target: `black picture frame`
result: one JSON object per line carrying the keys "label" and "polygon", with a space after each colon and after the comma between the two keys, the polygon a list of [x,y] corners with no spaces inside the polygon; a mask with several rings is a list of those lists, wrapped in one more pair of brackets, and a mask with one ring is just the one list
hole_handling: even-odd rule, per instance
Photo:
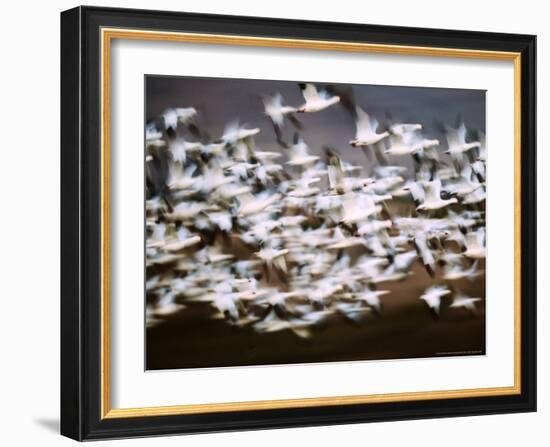
{"label": "black picture frame", "polygon": [[[61,13],[61,345],[61,434],[80,440],[291,427],[536,411],[536,36],[526,35],[321,22],[92,7],[78,7]],[[102,418],[101,359],[101,187],[100,180],[101,166],[100,141],[101,135],[100,30],[104,27],[313,40],[323,40],[423,47],[434,47],[521,53],[521,167],[521,359],[521,392],[513,395],[452,398],[344,405],[330,405],[250,411],[232,411],[158,416]]]}

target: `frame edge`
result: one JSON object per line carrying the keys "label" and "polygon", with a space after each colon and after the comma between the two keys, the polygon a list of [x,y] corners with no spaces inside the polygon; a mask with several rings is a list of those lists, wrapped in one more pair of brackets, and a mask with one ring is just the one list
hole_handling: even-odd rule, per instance
{"label": "frame edge", "polygon": [[77,7],[61,13],[60,45],[61,57],[60,71],[61,111],[61,154],[60,158],[61,178],[60,184],[61,188],[61,248],[61,326],[60,339],[61,345],[60,434],[76,440],[83,440],[82,396],[81,355],[81,333],[80,248],[80,230],[79,226],[80,214],[80,160],[81,86],[81,8]]}
{"label": "frame edge", "polygon": [[[522,135],[522,240],[525,245],[522,261],[528,263],[522,273],[522,394],[511,398],[487,401],[485,410],[480,401],[459,403],[443,402],[439,411],[420,403],[392,409],[387,408],[377,415],[355,408],[346,415],[329,414],[329,408],[321,408],[315,413],[303,411],[273,411],[273,420],[267,415],[241,414],[245,421],[220,423],[220,414],[212,414],[210,418],[198,416],[188,418],[189,424],[183,428],[179,417],[106,420],[100,418],[94,401],[98,383],[95,376],[95,347],[91,354],[84,351],[94,341],[87,338],[96,323],[95,312],[91,312],[91,304],[83,298],[90,280],[83,269],[87,263],[84,256],[86,232],[80,229],[79,217],[86,215],[84,206],[91,206],[85,193],[87,179],[80,180],[79,176],[86,175],[87,170],[81,167],[90,135],[80,136],[80,125],[86,125],[88,114],[92,113],[80,98],[89,94],[89,100],[94,102],[95,89],[94,58],[87,64],[88,43],[95,49],[94,36],[88,34],[112,19],[95,15],[140,14],[150,13],[144,21],[153,21],[154,15],[190,17],[181,13],[110,8],[80,7],[62,13],[62,132],[62,234],[66,240],[62,245],[62,308],[62,376],[71,383],[62,385],[62,434],[77,440],[151,436],[191,433],[244,430],[373,422],[378,421],[537,411],[536,410],[536,359],[535,339],[536,329],[533,318],[536,314],[536,283],[526,285],[527,281],[536,281],[536,214],[535,169],[536,165],[535,116],[536,108],[535,85],[535,35],[505,35],[504,44],[519,50],[522,54]],[[193,18],[212,19],[220,16],[197,14]],[[281,24],[294,21],[280,19],[261,19]],[[453,31],[447,30],[445,39],[453,40]],[[73,40],[63,49],[63,37]],[[324,25],[339,25],[331,22],[318,22]],[[247,17],[242,20],[248,22],[257,18]],[[487,33],[487,40],[491,35],[496,39],[498,35]],[[84,227],[92,225],[83,220]]]}

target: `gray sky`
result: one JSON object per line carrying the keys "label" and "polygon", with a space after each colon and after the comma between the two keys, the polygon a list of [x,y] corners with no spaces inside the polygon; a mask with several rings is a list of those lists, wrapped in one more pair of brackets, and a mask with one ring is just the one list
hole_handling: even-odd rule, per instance
{"label": "gray sky", "polygon": [[[261,95],[272,95],[278,92],[282,94],[285,105],[300,106],[304,101],[297,82],[262,80],[173,77],[148,75],[146,79],[146,120],[154,119],[168,107],[197,107],[199,126],[215,138],[220,137],[226,124],[236,119],[250,127],[260,127],[262,132],[254,139],[260,148],[272,150],[278,148],[271,123],[265,115]],[[394,122],[410,122],[423,124],[425,137],[440,139],[445,147],[445,139],[437,130],[436,121],[453,126],[459,114],[469,129],[485,131],[485,90],[475,90],[393,86],[331,84],[351,89],[356,103],[383,124],[389,112]],[[320,153],[323,144],[336,148],[344,155],[352,150],[350,157],[344,157],[353,162],[361,160],[362,155],[347,144],[355,135],[355,121],[340,104],[317,113],[298,114],[304,128],[301,134],[313,153]],[[284,140],[291,141],[294,127],[287,121],[284,128]],[[318,89],[324,85],[316,83]]]}

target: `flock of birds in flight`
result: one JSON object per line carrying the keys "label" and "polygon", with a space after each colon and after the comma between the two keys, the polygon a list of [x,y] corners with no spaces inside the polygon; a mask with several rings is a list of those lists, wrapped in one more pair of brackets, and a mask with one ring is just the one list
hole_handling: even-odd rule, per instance
{"label": "flock of birds in flight", "polygon": [[[462,122],[457,128],[445,126],[446,145],[442,150],[440,141],[423,137],[421,123],[392,123],[381,130],[378,121],[345,95],[328,90],[318,91],[314,84],[299,84],[305,101],[300,107],[285,105],[280,94],[263,98],[266,116],[271,120],[281,151],[265,151],[255,145],[254,138],[261,129],[241,127],[237,122],[230,123],[217,141],[207,137],[197,126],[195,107],[167,109],[158,119],[146,125],[146,325],[152,327],[200,301],[211,307],[210,318],[222,319],[236,327],[250,327],[257,333],[290,330],[299,337],[311,337],[312,328],[337,316],[358,324],[384,316],[385,285],[411,277],[414,264],[419,262],[432,277],[431,284],[419,297],[435,319],[439,317],[443,308],[463,308],[475,316],[478,297],[469,296],[456,288],[456,281],[475,278],[484,273],[477,266],[485,256],[485,173],[486,151],[483,133],[476,140],[467,142],[467,129]],[[365,176],[365,167],[351,164],[334,149],[324,148],[324,155],[313,155],[300,135],[304,125],[297,119],[300,113],[321,113],[330,107],[344,106],[355,118],[356,134],[345,151],[363,151],[371,171]],[[282,141],[286,125],[295,131],[293,143]],[[404,160],[415,168],[403,167]]]}

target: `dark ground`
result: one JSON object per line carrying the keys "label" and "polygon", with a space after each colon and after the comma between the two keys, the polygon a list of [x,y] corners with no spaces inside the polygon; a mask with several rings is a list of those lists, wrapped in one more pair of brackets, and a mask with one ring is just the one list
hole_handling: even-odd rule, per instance
{"label": "dark ground", "polygon": [[[283,364],[362,360],[417,358],[450,355],[480,355],[485,353],[485,301],[477,302],[478,314],[474,315],[462,308],[455,309],[443,305],[439,319],[434,319],[427,306],[419,297],[425,288],[435,283],[418,262],[413,268],[414,274],[404,282],[381,284],[380,288],[392,290],[390,294],[380,297],[385,308],[382,317],[370,319],[358,325],[338,317],[313,330],[313,336],[308,339],[299,338],[288,330],[278,332],[257,334],[250,328],[233,327],[223,321],[210,319],[211,310],[207,303],[189,304],[187,308],[156,327],[148,328],[146,334],[146,370],[272,364]],[[455,287],[472,296],[484,298],[485,276],[480,276],[473,281],[463,280],[454,282]],[[452,302],[450,297],[445,303]]]}

